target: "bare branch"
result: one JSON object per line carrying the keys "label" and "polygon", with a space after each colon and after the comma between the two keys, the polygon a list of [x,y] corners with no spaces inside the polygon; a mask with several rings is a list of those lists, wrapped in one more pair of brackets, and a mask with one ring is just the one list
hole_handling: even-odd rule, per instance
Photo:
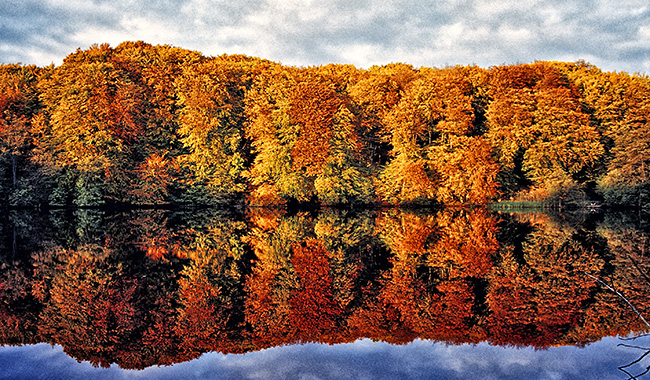
{"label": "bare branch", "polygon": [[648,328],[649,329],[650,329],[650,325],[646,320],[634,306],[619,292],[614,289],[603,281],[592,275],[586,272],[583,272],[583,273],[604,286],[608,289],[613,292],[626,302],[639,317]]}

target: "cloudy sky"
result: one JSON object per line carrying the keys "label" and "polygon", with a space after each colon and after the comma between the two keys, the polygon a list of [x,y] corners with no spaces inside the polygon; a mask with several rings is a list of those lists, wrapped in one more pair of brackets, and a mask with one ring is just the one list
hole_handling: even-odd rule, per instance
{"label": "cloudy sky", "polygon": [[207,55],[240,54],[262,57],[290,65],[304,66],[331,63],[350,63],[362,68],[394,62],[404,62],[416,66],[441,67],[458,64],[476,64],[482,67],[504,64],[532,62],[536,60],[587,61],[605,70],[650,73],[650,3],[646,0],[441,0],[409,0],[405,1],[373,0],[0,0],[0,62],[44,65],[59,64],[65,56],[79,48],[84,49],[94,43],[110,43],[113,47],[125,40],[141,40],[154,44],[166,44],[199,51]]}

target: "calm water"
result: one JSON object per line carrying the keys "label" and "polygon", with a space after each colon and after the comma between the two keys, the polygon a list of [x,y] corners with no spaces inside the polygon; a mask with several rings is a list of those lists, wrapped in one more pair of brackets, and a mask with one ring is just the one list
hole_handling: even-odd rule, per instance
{"label": "calm water", "polygon": [[[570,379],[629,378],[619,367],[637,376],[649,365],[650,337],[623,341],[648,329],[639,316],[650,316],[648,234],[647,222],[638,216],[612,213],[550,215],[530,213],[502,214],[484,209],[417,211],[395,210],[353,212],[338,210],[288,213],[263,209],[241,212],[217,210],[55,211],[39,214],[11,211],[0,225],[0,379],[45,378],[206,378],[379,379],[399,378]],[[638,314],[620,297],[586,274],[590,274],[616,290],[637,309]]]}

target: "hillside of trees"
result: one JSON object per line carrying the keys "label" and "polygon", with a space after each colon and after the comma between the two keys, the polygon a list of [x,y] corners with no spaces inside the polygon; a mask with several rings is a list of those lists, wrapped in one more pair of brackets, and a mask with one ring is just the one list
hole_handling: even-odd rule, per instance
{"label": "hillside of trees", "polygon": [[484,204],[499,200],[529,200],[554,205],[582,204],[586,199],[644,208],[650,206],[650,190],[646,168],[650,163],[650,79],[646,76],[602,71],[587,63],[542,62],[491,67],[459,66],[438,69],[395,63],[360,70],[348,64],[296,68],[253,57],[235,55],[214,57],[176,47],[151,45],[141,42],[126,42],[114,47],[103,45],[71,53],[60,66],[39,67],[10,64],[0,65],[0,203],[11,207],[192,204],[209,205],[235,201],[262,206],[277,206],[292,202],[310,202],[327,205],[388,204]]}

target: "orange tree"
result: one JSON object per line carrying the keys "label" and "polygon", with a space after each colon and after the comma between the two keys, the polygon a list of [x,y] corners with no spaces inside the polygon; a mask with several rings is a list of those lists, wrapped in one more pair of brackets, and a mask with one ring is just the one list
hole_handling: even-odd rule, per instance
{"label": "orange tree", "polygon": [[495,148],[501,169],[502,190],[507,195],[513,195],[520,190],[530,190],[529,196],[537,200],[545,200],[558,204],[579,200],[589,179],[594,180],[592,175],[604,152],[601,136],[582,106],[578,89],[559,69],[550,63],[541,62],[536,64],[498,67],[491,69],[489,91],[492,100],[486,113],[488,128],[486,138]]}
{"label": "orange tree", "polygon": [[599,188],[608,203],[634,205],[641,208],[647,208],[650,204],[650,192],[648,168],[650,161],[648,160],[650,136],[649,128],[650,124],[650,102],[648,98],[650,91],[650,82],[647,77],[620,75],[612,85],[622,89],[622,117],[606,131],[606,136],[610,138],[613,144],[610,153],[610,159],[607,166],[607,172],[599,179]]}
{"label": "orange tree", "polygon": [[246,133],[252,141],[252,147],[256,157],[247,175],[253,188],[251,199],[253,203],[265,204],[286,202],[287,200],[316,201],[327,204],[366,202],[372,200],[372,185],[363,154],[362,143],[359,139],[357,117],[353,114],[347,94],[337,92],[341,84],[332,80],[331,75],[326,76],[317,70],[300,70],[277,67],[261,77],[247,99],[247,112],[251,120]]}

